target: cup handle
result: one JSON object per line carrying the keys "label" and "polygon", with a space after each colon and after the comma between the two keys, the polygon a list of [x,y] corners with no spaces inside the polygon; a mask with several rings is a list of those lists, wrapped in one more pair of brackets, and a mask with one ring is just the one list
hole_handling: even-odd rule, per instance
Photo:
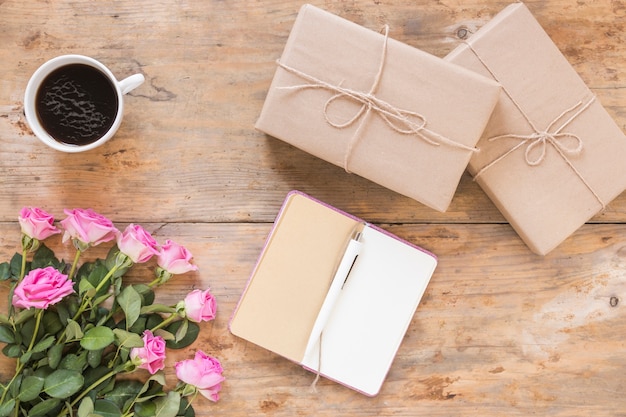
{"label": "cup handle", "polygon": [[144,75],[139,73],[130,76],[118,82],[122,93],[124,95],[131,91],[140,85],[145,81]]}

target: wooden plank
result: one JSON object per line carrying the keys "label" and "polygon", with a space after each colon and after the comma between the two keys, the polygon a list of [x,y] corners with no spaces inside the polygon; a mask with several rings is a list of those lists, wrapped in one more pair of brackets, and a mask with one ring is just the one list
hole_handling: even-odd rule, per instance
{"label": "wooden plank", "polygon": [[[15,253],[20,235],[16,219],[22,206],[39,206],[62,218],[64,208],[91,207],[123,226],[130,222],[141,223],[161,241],[168,237],[188,246],[201,270],[177,277],[158,290],[159,301],[174,303],[192,289],[211,287],[218,299],[218,318],[202,327],[201,337],[191,348],[168,355],[167,383],[176,384],[171,365],[200,348],[222,360],[227,378],[219,404],[198,399],[197,416],[313,415],[320,416],[447,416],[456,415],[507,416],[624,416],[624,350],[626,283],[622,271],[626,263],[626,194],[621,195],[546,258],[531,254],[479,187],[465,174],[448,212],[437,212],[256,131],[254,127],[281,52],[301,3],[280,0],[223,2],[218,0],[52,1],[0,0],[0,247],[0,263]],[[312,374],[287,361],[232,336],[226,326],[285,194],[296,188],[387,229],[436,253],[441,261],[378,398],[369,399],[324,379],[312,390]],[[38,143],[24,122],[22,96],[29,76],[45,60],[64,53],[81,53],[103,60],[119,78],[141,71],[147,82],[126,97],[126,113],[120,132],[105,146],[81,155],[59,154]],[[622,129],[626,130],[626,5],[621,1],[531,0],[525,3]],[[389,23],[392,37],[441,57],[446,54],[509,3],[495,0],[405,1],[343,1],[313,3],[373,30]],[[128,275],[129,283],[151,279],[153,263],[138,266]],[[72,248],[53,238],[53,248],[67,260],[72,257]],[[5,381],[13,367],[11,360],[0,358],[0,381]],[[104,255],[107,247],[89,249],[86,259]],[[7,308],[5,285],[0,289],[0,312]]]}
{"label": "wooden plank", "polygon": [[[253,128],[275,68],[274,61],[280,54],[300,4],[288,2],[158,2],[24,2],[6,1],[2,5],[2,32],[5,45],[0,52],[2,79],[0,115],[0,165],[3,191],[12,197],[0,204],[0,220],[8,221],[23,205],[41,205],[59,213],[63,207],[92,207],[127,221],[137,220],[134,207],[143,207],[140,221],[270,221],[287,191],[298,188],[372,221],[405,222],[503,222],[499,212],[472,181],[465,176],[449,211],[444,215],[383,188],[264,135]],[[83,53],[103,60],[120,78],[140,71],[148,81],[127,97],[125,120],[117,136],[104,147],[82,155],[64,155],[49,151],[32,136],[23,118],[21,96],[30,74],[45,60],[62,53]],[[624,9],[610,0],[581,4],[568,1],[528,3],[562,51],[611,111],[620,126],[626,126],[626,106],[622,92],[625,78],[622,57],[626,55],[623,26]],[[460,42],[461,29],[473,32],[504,6],[503,2],[481,2],[440,4],[423,1],[386,4],[363,2],[335,2],[325,8],[373,29],[389,22],[392,36],[441,57]],[[626,197],[620,196],[604,213],[593,218],[594,222],[622,222],[626,217]]]}
{"label": "wooden plank", "polygon": [[[438,254],[441,261],[400,349],[380,395],[373,400],[324,379],[317,384],[317,393],[310,386],[315,376],[288,361],[231,335],[226,326],[269,230],[268,224],[147,224],[159,241],[169,237],[189,247],[200,271],[178,276],[157,291],[159,301],[174,303],[193,288],[211,288],[218,300],[218,318],[203,326],[197,343],[182,351],[168,351],[167,380],[176,383],[171,363],[190,356],[198,348],[222,360],[227,378],[219,404],[198,400],[197,412],[199,416],[290,415],[407,415],[468,415],[479,409],[480,415],[528,415],[534,413],[562,416],[619,415],[624,411],[621,396],[626,382],[623,375],[626,322],[624,318],[625,281],[622,271],[626,265],[626,225],[586,225],[572,241],[544,258],[530,253],[507,225],[415,225],[382,227]],[[0,228],[0,254],[5,260],[15,250],[16,224],[1,223]],[[151,263],[132,271],[129,283],[151,279]],[[51,246],[69,259],[73,250],[60,244],[60,239],[50,238]],[[5,380],[12,367],[3,358],[0,377]],[[6,309],[6,292],[0,296],[0,312]],[[101,256],[107,248],[95,248],[90,257]]]}

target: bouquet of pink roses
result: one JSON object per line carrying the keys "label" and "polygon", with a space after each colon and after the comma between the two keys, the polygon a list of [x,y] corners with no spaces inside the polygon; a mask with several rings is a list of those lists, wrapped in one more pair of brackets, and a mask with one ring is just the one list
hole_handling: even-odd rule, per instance
{"label": "bouquet of pink roses", "polygon": [[[172,276],[197,269],[188,249],[168,239],[161,246],[142,226],[131,224],[121,233],[108,219],[89,209],[65,210],[66,218],[60,221],[61,229],[57,228],[51,215],[38,208],[23,208],[18,218],[21,229],[21,253],[16,253],[9,262],[0,263],[0,280],[10,284],[8,314],[0,314],[0,341],[6,344],[1,351],[16,362],[15,372],[10,380],[0,385],[0,416],[79,416],[161,417],[195,416],[191,403],[198,393],[216,402],[223,381],[222,368],[218,360],[198,350],[194,358],[175,363],[175,369],[179,382],[173,390],[166,393],[164,372],[166,350],[189,346],[199,334],[199,322],[213,320],[217,304],[209,290],[194,290],[175,306],[155,303],[154,288],[167,282]],[[146,262],[156,257],[155,278],[148,284],[125,284],[122,277],[134,264]],[[70,265],[59,259],[42,241],[61,232],[63,242],[72,241],[77,253]],[[115,241],[106,258],[80,264],[80,255],[94,245]],[[148,379],[119,377],[133,372],[139,368],[146,370]]]}

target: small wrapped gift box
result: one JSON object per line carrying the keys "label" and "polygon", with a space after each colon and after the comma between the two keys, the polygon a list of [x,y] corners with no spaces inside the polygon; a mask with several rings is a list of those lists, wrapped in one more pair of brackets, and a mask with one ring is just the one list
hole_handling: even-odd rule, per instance
{"label": "small wrapped gift box", "polygon": [[300,149],[440,211],[446,210],[499,96],[500,86],[493,80],[390,38],[384,33],[373,31],[310,5],[305,5],[300,10],[281,57],[256,127],[267,134],[289,143]]}
{"label": "small wrapped gift box", "polygon": [[478,145],[479,151],[471,159],[467,169],[532,251],[544,256],[561,243],[623,191],[626,187],[626,137],[538,23],[524,4],[516,3],[507,7],[445,58],[497,81],[502,85],[501,97]]}

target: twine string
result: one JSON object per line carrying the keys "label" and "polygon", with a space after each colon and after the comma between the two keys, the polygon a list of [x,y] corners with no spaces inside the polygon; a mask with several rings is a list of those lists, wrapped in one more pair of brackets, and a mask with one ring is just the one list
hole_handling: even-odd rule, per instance
{"label": "twine string", "polygon": [[[348,128],[358,123],[357,127],[349,142],[345,153],[343,167],[349,173],[349,160],[365,126],[369,116],[373,113],[379,116],[387,126],[397,133],[416,136],[431,145],[438,146],[442,144],[476,153],[478,149],[457,142],[427,128],[427,120],[421,113],[399,108],[379,98],[375,94],[381,80],[386,60],[389,27],[385,24],[384,31],[384,41],[382,47],[380,63],[372,85],[367,92],[352,89],[342,86],[343,82],[333,84],[317,78],[281,62],[277,61],[279,67],[303,79],[310,83],[278,88],[287,90],[322,89],[334,93],[325,103],[323,107],[323,114],[326,122],[331,126],[338,129]],[[361,105],[358,110],[348,121],[333,120],[331,116],[331,106],[340,100],[347,100]]]}
{"label": "twine string", "polygon": [[[585,104],[581,101],[566,109],[550,122],[545,130],[538,129],[531,119],[523,110],[521,106],[503,85],[502,89],[530,126],[533,132],[526,135],[510,133],[488,138],[490,142],[508,138],[521,140],[520,142],[481,168],[474,176],[474,181],[486,171],[507,157],[518,149],[526,145],[524,155],[526,163],[530,166],[537,166],[543,162],[546,155],[548,144],[554,148],[563,160],[593,195],[604,211],[606,206],[604,202],[570,160],[568,156],[576,156],[582,152],[584,145],[583,140],[576,134],[563,131],[569,124],[589,108],[597,100],[594,95]],[[487,64],[469,42],[465,43],[484,67],[490,74],[494,80],[500,82],[498,78]],[[555,125],[569,114],[572,114],[558,128],[554,129]],[[539,152],[537,157],[532,156],[537,148]]]}
{"label": "twine string", "polygon": [[321,376],[321,372],[322,352],[322,339],[323,333],[324,332],[320,333],[319,341],[318,360],[318,365],[316,370],[315,371],[316,376],[311,384],[311,388],[314,392],[318,392],[316,387],[319,380]]}

